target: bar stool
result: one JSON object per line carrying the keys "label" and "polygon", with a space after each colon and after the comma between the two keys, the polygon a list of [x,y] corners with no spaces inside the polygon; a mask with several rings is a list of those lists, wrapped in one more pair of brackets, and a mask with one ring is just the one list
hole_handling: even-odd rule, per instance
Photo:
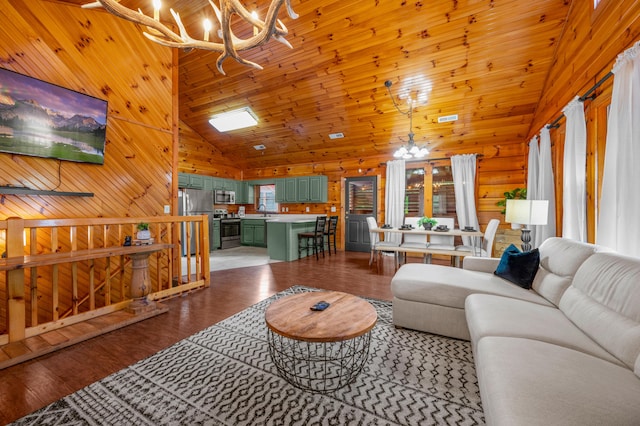
{"label": "bar stool", "polygon": [[307,255],[309,254],[309,249],[312,248],[317,260],[319,260],[318,250],[321,250],[324,258],[325,254],[324,247],[324,240],[325,228],[327,219],[326,216],[318,216],[316,219],[315,231],[311,232],[302,232],[298,234],[298,246],[299,258],[301,258],[302,251],[305,250]]}
{"label": "bar stool", "polygon": [[334,254],[337,254],[336,243],[336,234],[337,230],[338,216],[330,216],[327,222],[327,228],[324,233],[326,240],[325,242],[327,246],[329,254],[331,255],[331,241],[333,237],[333,246]]}

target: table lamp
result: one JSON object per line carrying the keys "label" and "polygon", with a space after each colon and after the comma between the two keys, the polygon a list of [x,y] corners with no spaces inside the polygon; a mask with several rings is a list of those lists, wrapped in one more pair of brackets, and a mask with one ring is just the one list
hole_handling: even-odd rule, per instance
{"label": "table lamp", "polygon": [[505,218],[506,222],[524,225],[521,231],[522,251],[531,251],[531,246],[530,242],[531,240],[530,230],[526,226],[533,225],[546,225],[548,213],[548,200],[507,200],[506,205],[506,213]]}

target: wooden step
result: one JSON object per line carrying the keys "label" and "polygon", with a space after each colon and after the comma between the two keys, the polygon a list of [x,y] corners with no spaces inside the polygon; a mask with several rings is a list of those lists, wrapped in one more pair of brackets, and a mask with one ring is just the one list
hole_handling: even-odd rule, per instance
{"label": "wooden step", "polygon": [[16,342],[0,345],[0,370],[81,342],[158,315],[168,311],[168,307],[156,302],[155,309],[137,314],[121,310],[107,314],[51,331]]}

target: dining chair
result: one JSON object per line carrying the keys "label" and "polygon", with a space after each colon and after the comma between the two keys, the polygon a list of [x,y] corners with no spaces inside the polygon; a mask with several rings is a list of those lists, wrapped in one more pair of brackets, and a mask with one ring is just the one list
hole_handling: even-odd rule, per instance
{"label": "dining chair", "polygon": [[[380,241],[380,236],[378,232],[371,232],[371,229],[378,228],[377,222],[374,217],[367,217],[367,223],[369,231],[370,237],[370,247],[371,251],[370,255],[369,266],[373,263],[375,257],[376,263],[378,267],[378,260],[377,258],[380,252],[384,251],[385,248],[397,247],[401,244],[395,242],[389,241]],[[398,252],[394,251],[394,265],[397,265],[397,253]]]}
{"label": "dining chair", "polygon": [[309,249],[313,249],[313,253],[316,255],[316,259],[319,260],[319,256],[318,252],[322,250],[323,257],[325,256],[324,243],[324,237],[327,218],[326,216],[317,216],[315,227],[313,232],[302,232],[298,234],[298,246],[299,258],[301,258],[302,251],[305,250],[307,255],[309,254]]}
{"label": "dining chair", "polygon": [[[428,235],[424,234],[417,234],[405,233],[404,232],[402,242],[399,247],[409,248],[426,249],[429,245],[428,239]],[[418,223],[419,217],[404,217],[404,225],[411,225],[415,229],[419,229]],[[405,250],[403,257],[404,263],[406,263],[407,252]],[[423,262],[426,262],[427,258],[427,254],[423,254]]]}
{"label": "dining chair", "polygon": [[455,250],[460,251],[465,251],[472,252],[476,255],[483,257],[492,257],[493,244],[497,230],[501,221],[497,219],[491,219],[488,224],[484,232],[482,243],[480,249],[480,253],[476,254],[477,247],[466,245],[459,245],[455,247]]}
{"label": "dining chair", "polygon": [[[330,216],[327,222],[327,227],[324,233],[325,243],[328,249],[329,254],[331,255],[331,245],[333,245],[334,254],[337,254],[336,245],[336,237],[338,220],[338,216]],[[332,242],[333,239],[333,244]]]}
{"label": "dining chair", "polygon": [[[441,235],[431,234],[429,237],[429,249],[437,250],[441,250],[454,251],[455,249],[454,236]],[[448,229],[454,229],[454,218],[434,217],[436,221],[436,226],[446,225]],[[431,263],[432,257],[430,253],[426,258],[426,263]],[[451,263],[454,264],[454,257],[451,258]]]}

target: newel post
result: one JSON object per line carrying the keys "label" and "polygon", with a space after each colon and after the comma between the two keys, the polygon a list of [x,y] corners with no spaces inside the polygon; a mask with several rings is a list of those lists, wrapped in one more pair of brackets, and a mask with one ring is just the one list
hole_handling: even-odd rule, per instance
{"label": "newel post", "polygon": [[[7,325],[9,342],[13,342],[25,339],[26,320],[25,301],[25,274],[23,268],[6,271],[7,293]],[[21,218],[7,218],[7,231],[6,248],[7,258],[24,256],[24,220]]]}

